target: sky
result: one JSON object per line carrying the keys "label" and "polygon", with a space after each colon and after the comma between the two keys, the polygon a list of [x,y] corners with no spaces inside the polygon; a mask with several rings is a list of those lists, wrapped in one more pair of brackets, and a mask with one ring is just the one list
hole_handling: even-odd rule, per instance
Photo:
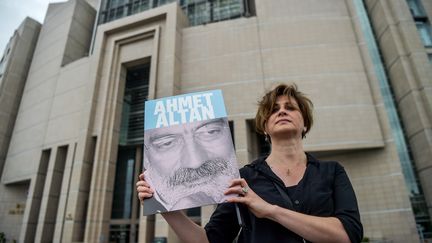
{"label": "sky", "polygon": [[0,58],[3,53],[7,43],[14,32],[19,26],[24,19],[28,16],[36,20],[42,24],[49,4],[49,3],[58,2],[63,2],[66,0],[0,0]]}

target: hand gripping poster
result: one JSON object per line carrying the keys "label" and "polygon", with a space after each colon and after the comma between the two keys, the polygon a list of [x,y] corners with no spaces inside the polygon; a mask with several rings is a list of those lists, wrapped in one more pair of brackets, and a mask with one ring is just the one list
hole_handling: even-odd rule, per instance
{"label": "hand gripping poster", "polygon": [[144,158],[145,178],[155,192],[152,197],[144,200],[144,215],[190,208],[224,202],[227,197],[223,193],[228,187],[231,180],[239,177],[239,173],[222,94],[220,90],[207,91],[181,95],[146,101],[145,106]]}

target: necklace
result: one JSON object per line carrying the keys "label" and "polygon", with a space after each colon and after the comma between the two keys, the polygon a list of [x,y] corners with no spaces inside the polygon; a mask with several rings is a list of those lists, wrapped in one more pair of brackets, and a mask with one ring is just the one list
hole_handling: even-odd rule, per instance
{"label": "necklace", "polygon": [[[284,174],[289,177],[290,176],[291,176],[294,171],[294,169],[300,165],[300,163],[295,165],[291,168],[282,169],[282,168],[280,169],[285,172],[284,173]],[[277,170],[277,167],[273,165],[269,164],[267,165],[269,165],[271,169],[276,170]]]}

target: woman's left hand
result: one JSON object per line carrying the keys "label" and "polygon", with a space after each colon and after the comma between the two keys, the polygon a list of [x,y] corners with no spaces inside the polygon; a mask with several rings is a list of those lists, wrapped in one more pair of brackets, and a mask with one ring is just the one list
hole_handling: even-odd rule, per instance
{"label": "woman's left hand", "polygon": [[234,179],[231,183],[230,187],[225,191],[224,195],[234,194],[238,194],[238,197],[234,197],[227,199],[227,202],[241,203],[246,205],[256,217],[261,218],[269,217],[272,212],[276,206],[268,203],[260,197],[250,188],[245,180],[241,178],[242,179]]}

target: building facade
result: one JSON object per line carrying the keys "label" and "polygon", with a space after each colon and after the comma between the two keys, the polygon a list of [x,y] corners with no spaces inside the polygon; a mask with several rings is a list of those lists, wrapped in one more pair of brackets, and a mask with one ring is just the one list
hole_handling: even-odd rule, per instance
{"label": "building facade", "polygon": [[[432,152],[432,43],[430,23],[432,16],[432,2],[424,0],[273,0],[178,0],[70,0],[66,2],[50,4],[44,22],[34,35],[23,37],[25,43],[34,43],[34,51],[19,52],[12,44],[10,50],[17,50],[4,55],[1,63],[15,63],[2,66],[3,74],[0,78],[0,133],[0,166],[2,170],[0,188],[0,232],[5,232],[6,238],[24,242],[177,242],[177,238],[160,215],[144,217],[134,187],[137,176],[142,170],[144,100],[203,90],[221,89],[224,95],[239,167],[271,149],[254,130],[253,120],[259,98],[276,84],[295,82],[314,102],[315,125],[305,140],[305,149],[320,158],[340,161],[347,170],[358,198],[365,238],[383,242],[415,242],[431,238],[432,192],[432,162],[428,159]],[[185,211],[193,220],[202,225],[208,221],[214,205]],[[24,88],[14,96],[5,86],[19,83]],[[19,79],[13,75],[17,67],[25,75]],[[20,57],[28,62],[12,62]]]}

